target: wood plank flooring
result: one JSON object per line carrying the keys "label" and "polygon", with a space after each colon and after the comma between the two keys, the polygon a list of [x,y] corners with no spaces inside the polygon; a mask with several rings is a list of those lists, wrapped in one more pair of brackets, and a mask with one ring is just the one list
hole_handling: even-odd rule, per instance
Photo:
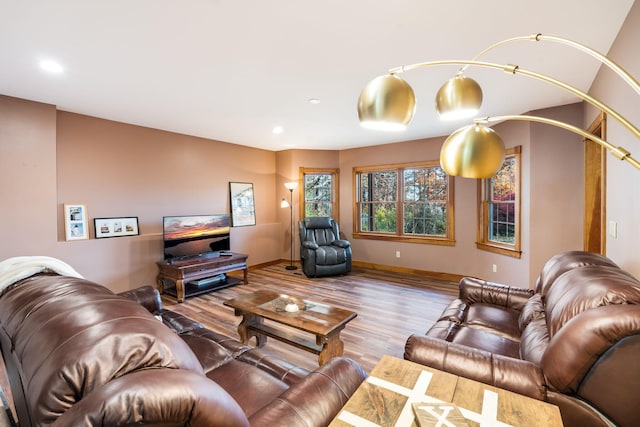
{"label": "wood plank flooring", "polygon": [[[163,307],[185,315],[201,323],[206,327],[233,337],[238,337],[236,328],[241,318],[235,316],[232,309],[223,305],[224,300],[260,289],[267,289],[329,304],[355,311],[359,315],[347,325],[341,334],[346,356],[356,360],[369,373],[384,354],[403,358],[405,340],[412,333],[424,334],[435,321],[446,305],[457,296],[457,283],[422,276],[360,268],[356,268],[346,276],[310,279],[299,270],[285,270],[286,262],[249,270],[249,285],[239,285],[199,296],[187,298],[184,303],[177,303],[174,298],[163,294]],[[264,350],[311,371],[317,367],[317,356],[273,339],[268,339]]]}

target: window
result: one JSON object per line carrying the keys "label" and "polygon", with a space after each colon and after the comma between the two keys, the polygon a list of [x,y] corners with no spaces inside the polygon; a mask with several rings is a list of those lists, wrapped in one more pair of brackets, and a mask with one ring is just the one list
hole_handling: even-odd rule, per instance
{"label": "window", "polygon": [[322,169],[300,168],[301,180],[303,184],[303,189],[301,196],[302,217],[327,216],[339,221],[338,188],[338,183],[339,169]]}
{"label": "window", "polygon": [[447,175],[436,161],[414,164],[354,168],[354,187],[355,200],[354,237],[377,239],[453,245],[454,228],[453,219],[453,178]]}
{"label": "window", "polygon": [[521,254],[520,247],[520,156],[521,146],[507,149],[503,165],[492,178],[479,180],[479,211],[480,215],[477,248],[519,258]]}

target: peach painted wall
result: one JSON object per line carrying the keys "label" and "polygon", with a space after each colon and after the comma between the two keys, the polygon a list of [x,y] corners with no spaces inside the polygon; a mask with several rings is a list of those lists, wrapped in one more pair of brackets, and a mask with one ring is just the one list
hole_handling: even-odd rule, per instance
{"label": "peach painted wall", "polygon": [[[607,231],[606,250],[608,256],[621,266],[639,278],[640,275],[640,170],[607,154],[607,220],[615,223],[617,227],[617,237],[612,236],[609,226]],[[617,76],[605,67],[602,67],[589,93],[612,107],[637,126],[640,124],[640,96]],[[640,55],[637,54],[640,37],[640,2],[635,2],[630,11],[622,28],[609,52],[608,56],[622,66],[636,79],[640,79]],[[609,116],[607,120],[607,140],[617,146],[622,146],[631,152],[635,159],[640,159],[640,140]],[[591,106],[584,115],[584,126],[588,126],[598,114]]]}
{"label": "peach painted wall", "polygon": [[299,180],[299,173],[300,167],[311,168],[338,168],[339,162],[339,152],[334,150],[284,150],[276,153],[276,165],[277,173],[276,186],[278,221],[281,225],[280,234],[283,243],[281,249],[281,259],[291,259],[291,244],[290,223],[291,213],[289,209],[280,209],[280,203],[283,197],[289,202],[292,194],[284,186],[285,182],[298,181],[300,185],[293,191],[293,215],[294,219],[293,232],[293,255],[294,261],[299,259],[299,234],[297,228],[297,224],[301,216],[300,191],[302,184]]}
{"label": "peach painted wall", "polygon": [[[249,254],[249,265],[270,261],[278,229],[273,201],[275,197],[275,154],[268,151],[104,120],[66,112],[59,112],[57,123],[57,156],[58,204],[71,203],[86,203],[89,218],[104,217],[138,216],[141,236],[93,240],[93,226],[90,240],[65,242],[69,247],[73,246],[76,254],[76,265],[90,272],[94,279],[113,288],[124,289],[147,283],[153,283],[157,270],[155,262],[162,259],[162,216],[167,215],[185,215],[230,212],[228,182],[250,182],[254,184],[256,226],[233,227],[231,231],[232,250]],[[58,239],[63,241],[63,221],[58,219]]]}
{"label": "peach painted wall", "polygon": [[57,250],[56,197],[56,168],[55,164],[56,150],[56,110],[54,106],[4,96],[0,96],[0,180],[2,184],[0,208],[0,233],[2,240],[0,247],[0,260],[11,256],[55,254]]}

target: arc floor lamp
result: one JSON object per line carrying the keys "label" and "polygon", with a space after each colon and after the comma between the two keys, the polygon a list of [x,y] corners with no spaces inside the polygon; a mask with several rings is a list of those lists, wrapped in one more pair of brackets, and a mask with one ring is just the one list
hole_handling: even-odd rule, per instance
{"label": "arc floor lamp", "polygon": [[[485,53],[503,44],[521,40],[558,42],[578,49],[597,59],[623,79],[640,96],[640,85],[636,79],[611,59],[587,46],[564,38],[536,34],[534,35],[510,38],[491,45],[470,60],[448,60],[424,62],[395,68],[369,82],[362,91],[358,100],[358,115],[362,126],[384,130],[400,130],[406,128],[413,118],[415,111],[415,95],[409,84],[396,75],[406,71],[437,65],[463,65],[456,75],[445,83],[436,94],[436,110],[442,120],[476,115],[482,102],[482,91],[480,85],[472,79],[462,75],[468,66],[478,66],[499,69],[511,74],[520,74],[547,82],[574,94],[614,118],[640,140],[640,130],[626,118],[606,104],[577,88],[548,76],[522,69],[516,65],[484,62],[477,60]],[[474,124],[458,129],[445,140],[440,153],[440,164],[449,175],[473,178],[491,178],[503,163],[505,150],[503,141],[496,132],[483,124],[491,122],[509,120],[523,120],[536,121],[556,126],[578,134],[603,146],[614,156],[631,164],[640,170],[640,162],[632,157],[630,152],[621,146],[616,146],[581,129],[563,122],[535,116],[511,115],[475,120]]]}
{"label": "arc floor lamp", "polygon": [[290,208],[290,264],[286,266],[286,270],[296,270],[297,266],[293,262],[294,235],[294,231],[293,210],[293,192],[296,187],[297,189],[298,183],[296,182],[288,182],[283,185],[289,190],[290,194],[290,202],[287,202],[285,198],[282,199],[281,204],[281,208]]}

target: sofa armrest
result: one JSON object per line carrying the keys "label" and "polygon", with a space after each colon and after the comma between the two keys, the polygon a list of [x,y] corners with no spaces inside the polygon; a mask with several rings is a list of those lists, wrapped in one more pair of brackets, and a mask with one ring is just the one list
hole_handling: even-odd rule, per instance
{"label": "sofa armrest", "polygon": [[534,295],[534,291],[530,289],[519,288],[490,282],[475,278],[465,277],[459,282],[459,298],[467,304],[481,303],[494,305],[521,311],[527,300]]}
{"label": "sofa armrest", "polygon": [[546,400],[546,385],[542,371],[540,367],[531,362],[495,354],[489,352],[427,336],[411,335],[406,342],[404,358],[411,361],[436,369],[500,388],[541,400]]}
{"label": "sofa armrest", "polygon": [[137,302],[153,314],[159,314],[162,310],[162,303],[160,294],[157,289],[149,285],[148,285],[119,293],[118,295]]}
{"label": "sofa armrest", "polygon": [[338,357],[331,360],[311,373],[299,382],[293,385],[278,398],[251,416],[249,421],[252,426],[317,426],[328,425],[366,377],[366,372],[355,362],[345,357]]}
{"label": "sofa armrest", "polygon": [[346,240],[336,240],[331,243],[331,244],[338,247],[342,248],[346,248],[350,247],[350,242]]}
{"label": "sofa armrest", "polygon": [[52,425],[54,427],[90,425],[114,426],[119,425],[187,425],[197,427],[219,426],[224,427],[249,426],[248,420],[237,402],[220,386],[203,375],[180,369],[167,369],[163,368],[142,370],[119,377],[90,393],[72,406],[58,417]]}

